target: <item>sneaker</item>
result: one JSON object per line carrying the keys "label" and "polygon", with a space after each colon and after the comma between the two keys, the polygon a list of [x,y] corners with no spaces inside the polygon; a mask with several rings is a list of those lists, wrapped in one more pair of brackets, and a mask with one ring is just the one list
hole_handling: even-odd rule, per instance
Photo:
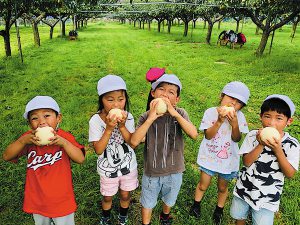
{"label": "sneaker", "polygon": [[190,213],[188,213],[192,216],[197,217],[195,218],[200,218],[201,209],[199,208],[195,208],[197,207],[192,206],[190,210]]}
{"label": "sneaker", "polygon": [[119,215],[118,218],[118,225],[127,225],[128,223],[128,216],[123,216]]}
{"label": "sneaker", "polygon": [[111,221],[109,217],[102,217],[100,221],[100,225],[111,225]]}
{"label": "sneaker", "polygon": [[171,225],[173,220],[174,219],[170,216],[166,219],[162,219],[164,218],[160,216],[160,224],[163,225]]}
{"label": "sneaker", "polygon": [[216,225],[220,225],[222,221],[223,213],[224,212],[218,212],[214,211],[213,216],[213,220]]}

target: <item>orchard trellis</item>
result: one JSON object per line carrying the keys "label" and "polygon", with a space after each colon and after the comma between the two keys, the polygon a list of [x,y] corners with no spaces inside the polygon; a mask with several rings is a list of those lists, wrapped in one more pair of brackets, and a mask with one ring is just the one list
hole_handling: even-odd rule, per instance
{"label": "orchard trellis", "polygon": [[[293,20],[293,31],[290,37],[294,38],[297,25],[300,19],[300,0],[195,0],[189,0],[174,2],[167,0],[163,2],[135,2],[130,0],[130,3],[115,2],[119,0],[0,0],[0,16],[4,21],[4,29],[0,30],[0,36],[4,38],[6,56],[11,56],[10,41],[10,29],[18,17],[26,18],[31,21],[36,46],[40,45],[38,26],[39,21],[46,23],[50,28],[50,37],[51,39],[54,26],[59,23],[61,27],[61,35],[65,37],[65,23],[68,18],[72,17],[75,25],[75,30],[86,24],[88,18],[104,16],[105,15],[124,21],[129,20],[134,22],[139,21],[139,24],[147,22],[149,27],[152,20],[156,20],[158,24],[158,31],[160,31],[160,26],[163,21],[167,21],[168,31],[170,33],[172,23],[175,18],[180,19],[184,24],[184,37],[188,32],[188,25],[191,21],[195,22],[198,18],[202,18],[208,26],[207,30],[206,43],[210,43],[211,34],[214,24],[221,21],[225,17],[236,19],[238,31],[239,22],[244,18],[249,18],[263,31],[260,43],[256,51],[256,56],[261,56],[265,49],[268,39],[270,35],[274,36],[274,31],[287,23]],[[44,18],[52,17],[51,21]]]}

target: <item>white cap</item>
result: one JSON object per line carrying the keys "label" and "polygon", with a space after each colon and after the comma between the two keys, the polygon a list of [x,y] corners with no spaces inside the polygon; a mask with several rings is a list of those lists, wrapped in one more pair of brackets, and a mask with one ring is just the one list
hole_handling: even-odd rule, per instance
{"label": "white cap", "polygon": [[60,113],[60,109],[58,104],[57,103],[52,97],[46,96],[37,96],[35,97],[27,103],[25,110],[25,112],[23,115],[24,118],[27,119],[28,119],[28,113],[33,110],[37,109],[48,108],[46,109],[51,109],[57,112],[58,113]]}
{"label": "white cap", "polygon": [[163,82],[164,82],[176,85],[178,86],[180,91],[181,91],[182,87],[182,85],[180,81],[176,75],[172,74],[165,74],[161,76],[158,80],[153,83],[152,84],[152,90],[155,90],[158,85]]}
{"label": "white cap", "polygon": [[106,75],[105,77],[101,78],[98,82],[97,87],[98,95],[100,96],[108,92],[119,90],[127,90],[125,81],[120,77],[116,75]]}
{"label": "white cap", "polygon": [[248,88],[244,83],[238,81],[234,81],[225,85],[225,86],[221,92],[229,96],[237,99],[244,103],[246,105],[248,101],[250,96],[250,92]]}
{"label": "white cap", "polygon": [[288,96],[284,95],[276,94],[272,94],[274,95],[270,95],[263,101],[265,101],[272,98],[277,98],[282,100],[289,106],[291,113],[291,117],[292,117],[295,111],[295,106],[291,99]]}

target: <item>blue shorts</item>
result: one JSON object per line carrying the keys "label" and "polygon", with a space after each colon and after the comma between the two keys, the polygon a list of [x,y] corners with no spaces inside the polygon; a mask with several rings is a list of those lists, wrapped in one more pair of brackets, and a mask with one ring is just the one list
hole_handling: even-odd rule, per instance
{"label": "blue shorts", "polygon": [[232,202],[232,204],[230,210],[231,217],[237,220],[246,220],[250,211],[251,211],[252,219],[252,224],[255,225],[266,225],[273,224],[274,218],[274,212],[266,209],[262,208],[258,211],[251,208],[247,202],[242,199],[235,196],[234,195]]}
{"label": "blue shorts", "polygon": [[216,174],[222,178],[227,181],[231,181],[233,179],[237,178],[238,174],[238,172],[236,171],[229,174],[224,174],[210,170],[205,168],[201,166],[200,165],[199,170],[200,170],[204,172],[210,176],[212,177],[212,176],[216,175]]}
{"label": "blue shorts", "polygon": [[175,173],[177,174],[166,175],[168,176],[153,177],[147,176],[144,174],[142,178],[142,190],[141,194],[140,201],[143,207],[144,208],[153,209],[156,205],[159,194],[161,194],[161,198],[164,203],[168,206],[171,207],[175,205],[177,198],[182,182],[182,173]]}

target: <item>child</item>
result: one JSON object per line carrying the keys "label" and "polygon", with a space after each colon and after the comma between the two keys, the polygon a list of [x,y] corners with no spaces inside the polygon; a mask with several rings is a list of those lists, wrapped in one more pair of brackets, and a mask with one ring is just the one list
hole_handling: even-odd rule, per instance
{"label": "child", "polygon": [[172,206],[175,204],[182,181],[182,173],[185,169],[183,152],[184,148],[183,131],[192,138],[196,139],[198,135],[196,127],[190,121],[187,113],[184,109],[176,107],[182,87],[181,83],[175,75],[164,74],[156,82],[152,83],[152,89],[151,93],[154,98],[163,98],[167,106],[167,114],[156,114],[157,102],[153,100],[150,104],[150,110],[144,113],[140,118],[138,123],[136,132],[132,136],[131,141],[133,146],[137,146],[146,136],[146,141],[144,149],[144,172],[142,180],[142,191],[140,200],[142,205],[142,221],[144,225],[150,224],[152,211],[156,204],[159,193],[162,192],[163,208],[160,217],[161,224],[171,224],[173,218],[169,215]]}
{"label": "child", "polygon": [[[77,143],[73,135],[58,128],[58,126],[61,121],[62,116],[60,113],[60,109],[56,101],[52,98],[48,96],[37,96],[27,103],[25,111],[24,118],[28,120],[31,130],[26,132],[8,146],[3,155],[4,160],[8,161],[15,160],[24,155],[27,157],[27,167],[25,187],[25,192],[23,210],[28,213],[32,213],[36,225],[49,225],[51,221],[58,225],[74,225],[74,213],[77,207],[73,190],[71,166],[70,165],[70,159],[77,163],[83,163],[85,156],[84,147]],[[54,137],[49,138],[50,144],[42,146],[39,143],[40,139],[35,136],[37,128],[48,126],[54,129]]]}
{"label": "child", "polygon": [[[211,180],[214,175],[218,175],[218,201],[213,215],[213,219],[216,224],[220,224],[223,213],[223,209],[228,195],[228,182],[237,176],[239,168],[238,143],[241,138],[241,133],[248,133],[248,127],[244,115],[240,110],[247,104],[250,94],[249,90],[245,84],[236,80],[225,85],[221,93],[220,106],[207,109],[204,114],[200,127],[200,130],[204,130],[204,137],[200,145],[197,162],[199,164],[200,176],[200,180],[196,188],[194,202],[190,212],[195,217],[200,217],[200,204],[205,192],[209,187]],[[231,112],[227,112],[226,107],[233,107]]]}
{"label": "child", "polygon": [[[134,131],[134,118],[129,112],[129,100],[126,89],[126,85],[124,81],[121,77],[114,75],[107,75],[99,80],[97,87],[99,98],[98,104],[99,104],[98,112],[92,116],[89,122],[89,142],[92,142],[96,153],[98,155],[97,166],[97,170],[100,176],[100,191],[103,196],[102,203],[102,216],[100,224],[111,224],[110,213],[112,206],[112,200],[114,195],[120,190],[120,206],[118,220],[118,224],[123,225],[127,224],[128,219],[127,217],[130,200],[130,191],[135,190],[138,186],[138,177],[136,156],[133,150],[128,144],[130,141],[131,135]],[[108,113],[113,108],[122,109],[122,118],[116,118]],[[124,111],[126,108],[127,112]]]}
{"label": "child", "polygon": [[262,104],[260,115],[262,127],[273,127],[277,129],[280,134],[280,139],[275,138],[264,142],[260,137],[261,129],[250,131],[246,137],[241,147],[239,154],[243,155],[243,167],[240,172],[234,191],[234,196],[231,207],[231,216],[237,220],[236,224],[241,225],[245,224],[249,212],[251,211],[253,224],[258,225],[273,224],[274,216],[274,212],[278,211],[280,198],[283,188],[285,176],[289,178],[293,177],[299,166],[299,154],[300,146],[298,141],[286,132],[284,132],[284,128],[292,123],[292,117],[295,111],[295,107],[289,96],[273,94],[267,97]]}

